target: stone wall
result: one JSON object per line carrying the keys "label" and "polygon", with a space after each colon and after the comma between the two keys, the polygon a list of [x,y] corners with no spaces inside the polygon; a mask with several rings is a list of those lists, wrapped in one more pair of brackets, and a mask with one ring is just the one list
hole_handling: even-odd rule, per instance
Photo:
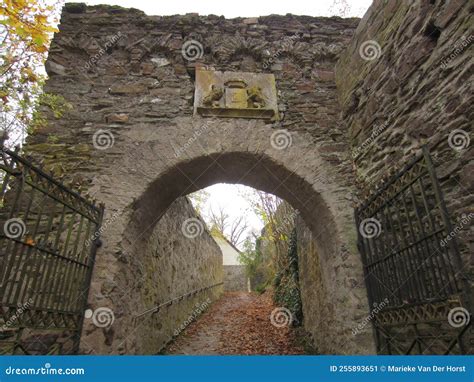
{"label": "stone wall", "polygon": [[[333,317],[335,308],[334,298],[338,300],[346,300],[346,303],[360,306],[362,312],[366,302],[362,299],[350,301],[353,297],[346,295],[344,291],[340,290],[333,293],[328,293],[332,283],[327,266],[321,259],[312,233],[303,222],[301,218],[297,216],[296,223],[296,232],[298,257],[299,285],[303,311],[303,325],[306,331],[312,338],[312,345],[318,354],[339,354],[346,346],[338,329],[328,317]],[[357,333],[354,337],[358,344],[365,349],[364,353],[374,354],[371,338],[372,327],[370,323],[361,331]],[[369,313],[358,316],[353,328],[363,322]],[[333,340],[341,337],[341,342]],[[349,348],[347,353],[351,354]]]}
{"label": "stone wall", "polygon": [[[369,312],[365,310],[366,299],[346,294],[345,289],[335,289],[331,262],[326,261],[318,250],[318,240],[298,213],[284,201],[278,208],[273,219],[276,228],[277,236],[284,236],[287,240],[275,240],[261,239],[260,249],[266,262],[265,269],[272,269],[274,273],[265,276],[267,286],[274,286],[277,278],[278,282],[276,295],[287,296],[291,298],[276,303],[289,308],[293,313],[293,318],[299,321],[298,310],[294,308],[302,305],[303,317],[302,322],[298,322],[311,337],[311,345],[318,354],[349,354],[353,353],[352,341],[348,341],[348,334],[341,334],[341,328],[334,324],[329,317],[334,317],[337,306],[336,301],[340,301],[349,306],[357,306],[361,312],[351,324],[353,329],[357,328],[368,316]],[[350,339],[357,342],[364,354],[375,354],[372,344],[372,327],[370,323],[354,335],[351,329]],[[290,268],[295,264],[291,261],[290,250],[294,230],[296,230],[297,266],[298,275],[296,289],[299,289],[299,300],[295,294],[295,283],[292,277],[293,270]]]}
{"label": "stone wall", "polygon": [[[317,249],[317,243],[312,232],[298,214],[291,211],[291,207],[283,206],[277,212],[280,232],[289,238],[294,228],[296,229],[296,239],[297,257],[299,292],[303,314],[302,324],[305,330],[311,337],[311,344],[318,354],[328,354],[351,353],[351,341],[347,341],[347,336],[341,334],[339,328],[327,317],[334,317],[336,307],[335,301],[344,301],[349,305],[357,305],[360,309],[361,313],[354,322],[353,328],[364,322],[369,313],[364,310],[366,304],[365,299],[361,298],[353,300],[353,296],[347,295],[343,289],[334,290],[331,275],[331,269],[328,262],[324,261]],[[277,275],[288,270],[289,265],[287,261],[283,262],[282,258],[286,258],[289,249],[290,239],[279,243],[278,249],[274,243],[266,240],[262,250],[266,259],[280,258],[277,265],[271,264],[276,270]],[[362,330],[355,331],[355,335],[351,334],[360,346],[364,349],[364,353],[375,353],[372,347],[372,326],[369,322]],[[283,289],[291,287],[288,280],[280,280]],[[272,279],[270,285],[274,284]]]}
{"label": "stone wall", "polygon": [[[28,137],[25,151],[43,162],[45,168],[105,204],[105,220],[116,217],[103,234],[104,243],[97,256],[94,293],[90,295],[91,306],[104,305],[120,313],[114,323],[115,336],[109,335],[106,346],[93,345],[94,352],[141,352],[138,339],[129,339],[124,343],[121,338],[134,337],[128,317],[138,308],[127,296],[133,273],[128,271],[150,237],[152,228],[176,198],[219,182],[240,183],[277,195],[297,209],[313,234],[321,261],[327,264],[328,292],[335,295],[333,316],[327,318],[340,329],[334,343],[345,345],[338,352],[368,352],[351,337],[351,327],[368,308],[346,303],[366,299],[359,254],[356,247],[356,229],[348,195],[353,192],[353,177],[344,125],[339,112],[334,75],[334,67],[339,55],[348,44],[359,19],[322,18],[290,15],[228,20],[217,16],[147,16],[138,10],[115,7],[66,4],[61,18],[60,31],[53,39],[46,67],[50,77],[45,86],[45,91],[63,95],[73,108],[59,120],[49,115],[50,123]],[[205,118],[193,117],[194,69],[199,64],[215,70],[265,72],[275,74],[280,122],[268,122],[260,120]],[[202,57],[193,61],[187,60],[182,49],[189,40],[197,40],[202,46]],[[106,278],[117,285],[104,297],[99,293]],[[281,135],[289,143],[279,148],[275,143],[275,132]]]}
{"label": "stone wall", "polygon": [[[474,113],[472,106],[473,97],[471,81],[473,65],[472,45],[474,41],[472,5],[471,1],[416,1],[376,0],[361,21],[351,42],[342,55],[336,67],[336,81],[343,114],[354,155],[353,161],[360,189],[365,190],[373,188],[390,171],[400,169],[412,155],[418,154],[422,145],[426,145],[430,148],[452,220],[455,224],[474,211],[474,179],[473,144],[469,145]],[[467,271],[472,281],[472,254],[474,247],[472,224],[461,224],[462,229],[457,238]]]}
{"label": "stone wall", "polygon": [[[397,169],[425,143],[430,147],[438,165],[438,172],[453,221],[473,210],[473,150],[469,143],[453,149],[451,134],[461,132],[460,140],[468,143],[472,118],[470,79],[472,68],[471,1],[416,1],[376,0],[359,25],[359,19],[322,18],[290,15],[228,20],[214,15],[147,16],[139,10],[66,3],[58,32],[53,39],[46,67],[50,76],[44,90],[64,96],[73,107],[61,120],[49,115],[49,124],[28,137],[25,152],[41,160],[46,168],[106,205],[106,220],[116,217],[103,235],[104,245],[98,252],[91,306],[108,305],[119,313],[112,334],[104,334],[107,345],[93,343],[93,351],[130,353],[143,350],[142,339],[130,339],[131,323],[127,320],[138,307],[127,296],[138,254],[143,253],[156,223],[176,198],[218,182],[241,183],[278,195],[299,210],[312,238],[302,247],[319,256],[303,256],[300,268],[307,295],[316,294],[306,306],[307,326],[328,336],[319,343],[321,353],[374,353],[371,334],[363,332],[356,339],[350,331],[368,312],[351,202],[357,183],[360,189],[372,189],[389,169]],[[194,74],[196,65],[218,70],[274,73],[278,94],[279,122],[193,117]],[[465,226],[457,236],[467,270],[474,244],[469,226]],[[193,39],[203,47],[191,61],[183,49]],[[278,131],[289,143],[283,148],[276,148],[273,138]],[[318,310],[325,312],[323,322]]]}
{"label": "stone wall", "polygon": [[226,265],[222,268],[224,269],[224,291],[248,291],[248,278],[246,272],[245,265]]}
{"label": "stone wall", "polygon": [[[222,254],[187,198],[179,198],[169,208],[153,228],[149,239],[141,242],[140,248],[128,260],[117,263],[116,276],[111,270],[110,266],[95,266],[91,295],[93,302],[90,308],[108,307],[111,301],[114,305],[114,323],[108,328],[97,328],[92,321],[86,320],[81,346],[83,353],[106,354],[111,352],[110,344],[114,341],[120,344],[113,352],[131,354],[156,354],[177,334],[181,331],[190,317],[195,316],[212,301],[219,297],[223,289],[220,285],[173,302],[170,306],[164,307],[157,312],[135,317],[146,310],[193,291],[223,282]],[[182,231],[182,223],[189,219],[197,219],[202,229],[197,237],[187,237]],[[119,295],[118,301],[115,291],[123,287],[127,292]]]}

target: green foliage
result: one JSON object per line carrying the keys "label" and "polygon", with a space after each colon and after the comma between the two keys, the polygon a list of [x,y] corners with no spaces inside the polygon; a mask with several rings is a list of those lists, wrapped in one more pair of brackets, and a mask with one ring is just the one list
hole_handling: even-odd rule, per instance
{"label": "green foliage", "polygon": [[189,198],[194,208],[199,215],[203,215],[203,207],[207,202],[210,196],[209,192],[204,189],[195,192],[189,195]]}
{"label": "green foliage", "polygon": [[47,118],[43,110],[48,110],[53,113],[54,118],[58,119],[62,117],[66,112],[72,109],[72,105],[68,102],[67,102],[63,96],[50,93],[41,93],[38,97],[36,102],[32,120],[29,126],[29,132],[31,133],[34,129],[39,128],[45,127],[47,124]]}
{"label": "green foliage", "polygon": [[302,324],[303,313],[302,312],[302,305],[299,287],[298,258],[297,255],[297,240],[296,229],[294,228],[291,234],[289,246],[287,254],[288,265],[275,276],[274,283],[274,287],[275,291],[274,296],[275,303],[290,310],[293,316],[293,325],[297,326]]}
{"label": "green foliage", "polygon": [[256,286],[255,291],[260,294],[263,294],[266,290],[268,285],[267,284],[267,283],[263,284],[260,284]]}
{"label": "green foliage", "polygon": [[50,143],[54,144],[59,142],[59,137],[56,135],[51,134],[51,135],[48,136],[47,141],[49,143]]}
{"label": "green foliage", "polygon": [[252,283],[258,285],[253,288],[258,291],[264,290],[273,283],[275,291],[274,296],[275,302],[282,306],[287,307],[293,314],[296,323],[302,322],[302,307],[299,289],[297,252],[296,243],[295,219],[297,212],[286,202],[273,195],[258,191],[244,195],[253,208],[255,214],[260,217],[265,226],[256,242],[255,248],[242,254],[242,263],[246,264]]}
{"label": "green foliage", "polygon": [[264,260],[265,260],[260,248],[259,241],[260,243],[261,238],[257,238],[254,242],[250,237],[247,237],[243,244],[244,250],[239,255],[238,259],[241,264],[245,265],[246,273],[252,284],[257,284],[252,287],[259,293],[264,293],[268,285],[268,279],[261,276],[267,273],[267,265]]}
{"label": "green foliage", "polygon": [[255,276],[256,272],[261,261],[261,252],[257,251],[255,245],[249,236],[247,237],[243,244],[244,250],[239,253],[238,258],[239,262],[243,265],[245,265],[246,269],[247,276],[251,278]]}

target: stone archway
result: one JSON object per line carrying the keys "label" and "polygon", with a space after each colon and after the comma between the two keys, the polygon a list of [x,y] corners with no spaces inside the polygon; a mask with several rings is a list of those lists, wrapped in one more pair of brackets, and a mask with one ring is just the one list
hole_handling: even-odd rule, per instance
{"label": "stone archway", "polygon": [[[324,282],[329,286],[334,312],[326,318],[333,324],[323,335],[329,340],[323,352],[342,353],[375,352],[369,330],[355,337],[349,332],[356,322],[366,323],[368,309],[356,246],[356,232],[348,197],[355,183],[354,171],[362,189],[370,189],[392,169],[398,168],[423,145],[431,147],[433,153],[443,159],[442,178],[447,190],[448,210],[454,217],[464,214],[472,183],[469,158],[469,120],[463,117],[469,98],[458,96],[467,93],[469,82],[464,80],[467,54],[452,55],[446,48],[464,39],[467,11],[462,7],[451,8],[443,2],[390,6],[391,10],[408,16],[394,19],[386,15],[384,2],[376,2],[360,24],[358,19],[318,18],[290,15],[228,20],[214,16],[148,16],[139,10],[116,7],[65,4],[59,31],[52,42],[46,66],[49,76],[44,91],[63,96],[74,108],[58,120],[51,114],[46,118],[51,122],[28,136],[24,153],[37,157],[54,176],[63,176],[105,204],[104,245],[99,251],[90,298],[90,304],[112,306],[116,314],[116,324],[109,330],[86,327],[83,344],[101,330],[105,341],[91,344],[96,353],[140,351],[136,340],[122,341],[134,333],[132,298],[121,298],[133,276],[133,243],[146,227],[160,217],[177,196],[219,181],[241,182],[242,170],[261,160],[252,177],[244,177],[246,184],[276,193],[300,209],[317,242],[315,247],[324,269]],[[195,91],[195,69],[200,66],[221,71],[275,74],[280,122],[206,120],[192,117]],[[289,149],[277,150],[271,144],[272,134],[285,128],[293,141]],[[458,237],[463,258],[468,264],[471,240],[465,228]],[[191,63],[183,54],[183,46],[195,40],[203,47]],[[368,60],[359,52],[366,42],[374,42],[380,53]],[[456,131],[468,139],[466,147],[452,147],[451,137]],[[104,147],[94,147],[92,138],[105,132],[111,141]],[[438,44],[428,41],[433,21],[442,31]],[[396,53],[416,51],[416,60],[409,64]],[[419,75],[443,87],[427,87]],[[271,174],[287,186],[271,190],[277,186]],[[299,194],[306,195],[311,202],[299,203]],[[350,148],[360,154],[350,161]],[[320,237],[325,228],[329,237]],[[413,22],[422,26],[411,29]],[[422,123],[425,130],[416,129]]]}
{"label": "stone archway", "polygon": [[[129,338],[130,329],[144,334],[131,319],[135,313],[146,308],[145,303],[138,298],[126,276],[137,261],[146,264],[146,259],[140,260],[154,227],[176,198],[217,183],[239,183],[277,195],[298,209],[304,221],[311,231],[321,267],[322,283],[327,294],[326,304],[330,304],[332,317],[323,316],[316,319],[329,321],[328,333],[312,333],[316,337],[326,338],[321,352],[330,353],[365,353],[373,351],[370,330],[354,336],[351,331],[367,314],[367,305],[360,261],[356,246],[356,235],[351,206],[347,197],[350,187],[337,168],[322,159],[320,153],[313,147],[309,134],[281,132],[262,122],[237,120],[182,119],[180,124],[169,129],[173,138],[180,137],[180,141],[169,139],[173,144],[164,144],[163,133],[154,135],[150,126],[137,126],[121,141],[105,152],[110,155],[119,150],[121,154],[116,161],[110,162],[109,175],[96,176],[92,190],[96,192],[96,197],[106,204],[106,222],[103,234],[104,246],[100,249],[93,278],[90,302],[92,306],[107,306],[118,313],[111,333],[106,333],[106,346],[98,344],[95,352],[141,352],[137,338]],[[90,344],[98,329],[88,326],[84,341]],[[285,147],[277,147],[275,143],[276,130],[285,140]],[[116,286],[104,294],[104,282]],[[187,149],[177,156],[175,145]],[[315,280],[304,280],[305,287],[310,287]],[[193,139],[199,129],[203,130],[198,138]],[[107,225],[107,219],[113,219],[113,224]]]}
{"label": "stone archway", "polygon": [[[65,175],[105,205],[106,213],[102,233],[103,245],[98,252],[89,299],[92,308],[104,306],[115,311],[115,324],[109,328],[96,328],[86,322],[82,346],[96,353],[140,353],[133,314],[147,306],[133,292],[135,260],[142,254],[135,246],[177,197],[217,182],[243,183],[278,195],[298,209],[313,234],[321,264],[329,303],[334,307],[330,317],[320,318],[331,322],[326,332],[316,334],[327,338],[323,353],[360,353],[375,352],[369,329],[355,337],[350,330],[369,313],[356,243],[356,229],[349,200],[354,184],[346,130],[340,112],[334,79],[334,66],[340,53],[349,41],[358,21],[354,19],[312,18],[293,16],[271,16],[247,20],[181,16],[166,18],[148,16],[137,10],[103,6],[89,7],[66,5],[61,18],[60,31],[54,38],[46,67],[50,76],[44,90],[62,95],[74,108],[61,119],[49,118],[52,123],[29,136],[26,148],[28,154],[41,157],[46,168],[58,175]],[[279,122],[248,119],[205,119],[193,115],[195,68],[203,65],[219,71],[271,73],[275,76]],[[203,47],[201,59],[190,62],[182,52],[186,42],[197,39]],[[282,146],[274,134],[281,134]]]}

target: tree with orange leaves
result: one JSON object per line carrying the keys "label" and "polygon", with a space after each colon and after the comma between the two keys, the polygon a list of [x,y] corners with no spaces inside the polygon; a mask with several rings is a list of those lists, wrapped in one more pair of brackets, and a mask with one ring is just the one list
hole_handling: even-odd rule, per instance
{"label": "tree with orange leaves", "polygon": [[44,64],[53,33],[57,31],[54,25],[58,23],[57,16],[62,5],[62,1],[48,0],[3,0],[0,6],[0,126],[6,136],[6,133],[17,142],[23,140],[25,134],[34,123],[36,104],[41,101],[41,89],[45,79]]}

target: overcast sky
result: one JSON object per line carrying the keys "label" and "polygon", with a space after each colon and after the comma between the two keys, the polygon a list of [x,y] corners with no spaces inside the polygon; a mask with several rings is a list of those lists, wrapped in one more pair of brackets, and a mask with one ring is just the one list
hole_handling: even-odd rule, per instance
{"label": "overcast sky", "polygon": [[[372,0],[273,0],[239,0],[235,1],[215,0],[174,0],[170,1],[156,0],[89,0],[84,2],[89,5],[104,4],[118,5],[129,8],[137,8],[149,15],[170,15],[192,13],[197,13],[201,15],[207,15],[212,14],[228,18],[241,17],[253,17],[274,14],[280,14],[284,15],[289,13],[297,15],[322,16],[362,17],[370,5]],[[245,214],[250,225],[249,230],[261,230],[263,225],[259,218],[252,213],[249,205],[241,195],[242,186],[223,184],[217,184],[206,189],[211,194],[207,204],[202,209],[207,210],[212,207],[216,212],[219,206],[224,206],[229,214],[234,217]]]}

